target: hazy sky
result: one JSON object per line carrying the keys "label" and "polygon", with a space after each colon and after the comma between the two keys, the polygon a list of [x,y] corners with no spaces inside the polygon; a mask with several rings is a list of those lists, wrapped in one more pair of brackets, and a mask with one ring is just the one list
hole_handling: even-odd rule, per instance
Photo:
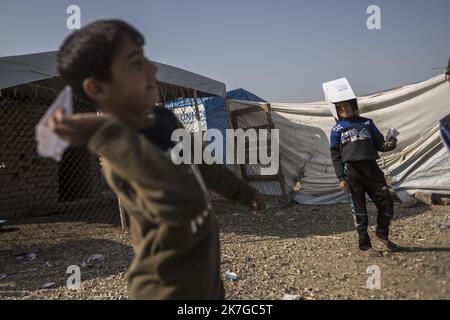
{"label": "hazy sky", "polygon": [[[62,0],[0,0],[0,56],[55,50],[71,31],[66,28],[66,8],[72,4],[80,5],[82,26],[96,19],[111,18],[121,18],[131,23],[143,32],[147,40],[146,50],[151,59],[190,70],[226,83],[228,90],[242,87],[270,101],[307,102],[323,99],[320,83],[344,76],[348,77],[356,94],[361,95],[426,79],[443,72],[431,68],[446,65],[450,54],[450,0],[361,0],[267,1],[165,0],[113,0],[68,1]],[[381,10],[381,30],[369,30],[365,24],[369,14],[365,13],[370,4],[378,5]]]}

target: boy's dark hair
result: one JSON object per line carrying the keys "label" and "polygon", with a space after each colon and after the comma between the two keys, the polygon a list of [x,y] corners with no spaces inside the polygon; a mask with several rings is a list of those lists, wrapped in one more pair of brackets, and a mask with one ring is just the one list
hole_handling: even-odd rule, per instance
{"label": "boy's dark hair", "polygon": [[144,46],[145,40],[141,33],[125,22],[118,20],[101,20],[92,23],[73,33],[65,40],[60,48],[58,55],[58,71],[64,82],[72,87],[74,93],[80,97],[89,100],[82,87],[82,83],[86,78],[93,77],[102,81],[111,81],[111,70],[112,62],[125,35],[129,37],[136,45]]}

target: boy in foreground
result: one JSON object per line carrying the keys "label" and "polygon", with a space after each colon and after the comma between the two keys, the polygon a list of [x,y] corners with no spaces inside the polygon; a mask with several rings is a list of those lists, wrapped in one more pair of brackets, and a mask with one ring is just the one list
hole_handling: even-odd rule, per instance
{"label": "boy in foreground", "polygon": [[207,188],[249,207],[255,212],[264,209],[264,203],[257,192],[221,165],[174,165],[167,154],[174,145],[171,139],[172,131],[180,127],[176,117],[165,108],[155,107],[159,100],[155,66],[143,54],[144,37],[126,22],[115,20],[95,22],[75,32],[67,38],[60,49],[58,60],[58,69],[62,78],[79,96],[95,103],[105,116],[99,117],[94,113],[79,114],[67,116],[61,111],[56,112],[49,121],[49,126],[62,138],[74,145],[86,145],[93,154],[101,154],[104,173],[109,185],[117,195],[130,217],[130,232],[133,240],[134,258],[128,272],[130,299],[224,299],[223,283],[220,277],[219,244],[219,235]]}

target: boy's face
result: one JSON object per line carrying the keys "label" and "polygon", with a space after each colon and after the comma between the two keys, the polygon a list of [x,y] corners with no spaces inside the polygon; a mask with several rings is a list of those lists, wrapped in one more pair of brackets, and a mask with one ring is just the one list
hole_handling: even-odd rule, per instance
{"label": "boy's face", "polygon": [[348,101],[343,101],[345,102],[340,102],[336,104],[337,114],[338,112],[339,117],[346,119],[351,118],[354,116],[354,112],[351,103]]}
{"label": "boy's face", "polygon": [[159,100],[159,94],[156,76],[157,67],[144,56],[143,48],[135,44],[128,36],[124,35],[122,42],[118,51],[112,62],[111,71],[112,76],[111,81],[105,84],[107,88],[108,95],[101,107],[107,112],[117,115],[123,114],[123,112],[140,114],[144,111],[151,110]]}

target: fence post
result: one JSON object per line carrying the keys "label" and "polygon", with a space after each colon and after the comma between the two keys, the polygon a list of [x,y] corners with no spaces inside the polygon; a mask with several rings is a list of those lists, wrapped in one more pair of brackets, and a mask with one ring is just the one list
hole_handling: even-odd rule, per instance
{"label": "fence post", "polygon": [[121,228],[124,229],[127,227],[126,214],[126,213],[122,206],[121,207],[120,198],[117,198],[118,200],[119,213],[120,213]]}

